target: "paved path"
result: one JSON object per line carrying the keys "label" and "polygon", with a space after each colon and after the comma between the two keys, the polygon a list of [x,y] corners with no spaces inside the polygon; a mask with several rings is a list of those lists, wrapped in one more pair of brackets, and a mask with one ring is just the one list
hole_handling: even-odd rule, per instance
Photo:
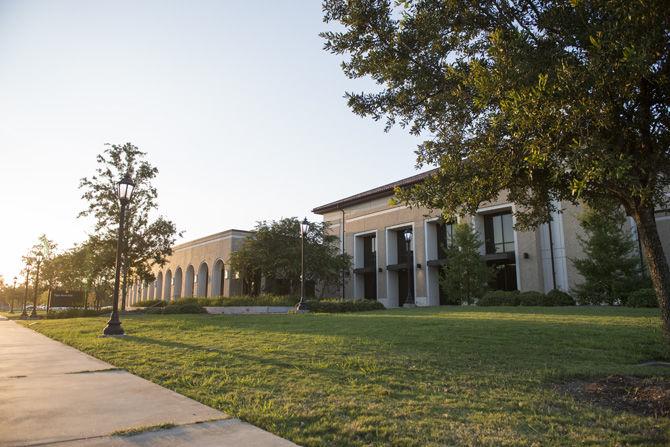
{"label": "paved path", "polygon": [[[97,446],[128,447],[133,446],[262,447],[296,447],[293,443],[145,380],[35,332],[0,316],[0,446],[65,446],[90,447]],[[115,432],[159,426],[164,424],[174,424],[172,428],[144,432],[129,436],[112,436]]]}

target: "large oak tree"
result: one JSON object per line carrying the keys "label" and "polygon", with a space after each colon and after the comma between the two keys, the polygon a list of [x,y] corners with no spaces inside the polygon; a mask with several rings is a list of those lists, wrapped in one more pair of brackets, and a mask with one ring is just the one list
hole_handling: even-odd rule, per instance
{"label": "large oak tree", "polygon": [[517,221],[522,229],[546,222],[557,201],[583,202],[595,208],[603,200],[614,199],[635,220],[653,284],[658,296],[666,335],[670,338],[670,272],[656,226],[655,209],[667,206],[670,175],[670,17],[666,0],[498,0],[425,0],[392,2],[388,0],[324,0],[325,21],[341,25],[333,31],[323,32],[326,50],[343,57],[342,69],[351,78],[370,77],[379,85],[377,90],[347,95],[350,107],[358,114],[404,126],[426,139],[417,149],[417,164],[440,166],[436,174],[421,185],[400,195],[405,201],[443,210],[446,215],[473,213],[481,202],[495,198],[503,189],[509,191],[509,199],[517,203]]}

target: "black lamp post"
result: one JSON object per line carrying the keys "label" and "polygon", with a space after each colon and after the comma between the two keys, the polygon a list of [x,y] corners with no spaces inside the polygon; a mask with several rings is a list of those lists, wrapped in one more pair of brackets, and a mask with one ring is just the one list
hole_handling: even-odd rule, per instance
{"label": "black lamp post", "polygon": [[28,317],[26,306],[27,305],[28,291],[29,279],[30,271],[29,264],[27,264],[26,266],[25,281],[25,290],[22,309],[21,318],[24,319]]}
{"label": "black lamp post", "polygon": [[413,234],[412,234],[411,230],[406,230],[404,233],[404,237],[406,245],[407,261],[407,297],[403,307],[415,307],[414,297],[413,296],[411,284],[413,265],[413,259],[411,251],[411,243]]}
{"label": "black lamp post", "polygon": [[36,274],[33,291],[33,307],[29,318],[37,318],[37,298],[39,286],[39,275],[40,265],[43,259],[43,255],[40,251],[36,255]]}
{"label": "black lamp post", "polygon": [[17,276],[13,277],[13,289],[10,307],[10,313],[14,313],[14,303],[16,292],[16,286]]}
{"label": "black lamp post", "polygon": [[308,310],[305,300],[305,296],[304,259],[304,242],[305,236],[308,231],[309,227],[309,223],[305,217],[300,226],[301,246],[301,287],[300,300],[295,309],[299,311],[304,311]]}
{"label": "black lamp post", "polygon": [[116,263],[113,298],[113,308],[112,313],[106,327],[104,328],[103,333],[106,336],[123,336],[124,332],[119,319],[119,314],[118,310],[119,306],[120,273],[122,258],[126,206],[130,201],[135,184],[127,173],[122,180],[118,184],[118,195],[120,202],[120,213],[117,243]]}

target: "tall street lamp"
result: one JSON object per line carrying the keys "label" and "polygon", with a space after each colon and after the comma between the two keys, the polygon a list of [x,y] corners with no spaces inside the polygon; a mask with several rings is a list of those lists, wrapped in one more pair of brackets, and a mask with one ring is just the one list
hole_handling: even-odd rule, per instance
{"label": "tall street lamp", "polygon": [[119,305],[120,273],[122,258],[126,206],[130,201],[135,185],[127,173],[122,180],[118,183],[118,197],[120,201],[120,214],[117,241],[116,263],[115,274],[113,298],[113,310],[109,321],[103,331],[104,336],[123,336],[124,332],[120,322],[118,309]]}
{"label": "tall street lamp", "polygon": [[26,266],[25,281],[25,290],[22,309],[21,318],[24,319],[28,317],[26,305],[27,305],[28,291],[29,280],[30,272],[30,266],[29,262]]}
{"label": "tall street lamp", "polygon": [[304,256],[304,244],[305,236],[309,229],[309,223],[305,217],[300,226],[301,246],[301,287],[300,300],[295,309],[299,311],[304,311],[308,310],[308,308],[305,299],[305,293]]}
{"label": "tall street lamp", "polygon": [[413,265],[413,259],[411,251],[412,232],[409,229],[404,232],[404,237],[406,245],[407,261],[407,297],[403,307],[409,307],[407,308],[415,307],[414,297],[413,296],[411,284]]}
{"label": "tall street lamp", "polygon": [[43,260],[43,255],[40,251],[36,255],[36,276],[34,284],[33,295],[33,306],[30,318],[37,318],[37,297],[39,286],[39,275],[40,265]]}
{"label": "tall street lamp", "polygon": [[10,309],[10,313],[14,313],[14,303],[16,292],[16,288],[17,276],[13,277],[13,290],[11,300]]}

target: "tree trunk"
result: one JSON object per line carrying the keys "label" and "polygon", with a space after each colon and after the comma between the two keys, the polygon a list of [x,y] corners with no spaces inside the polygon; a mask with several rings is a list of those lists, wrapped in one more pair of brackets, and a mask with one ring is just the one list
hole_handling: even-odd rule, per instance
{"label": "tree trunk", "polygon": [[633,211],[632,216],[636,223],[638,232],[644,255],[648,265],[650,277],[658,299],[663,325],[663,332],[668,343],[670,343],[670,268],[658,234],[653,207],[639,207]]}

